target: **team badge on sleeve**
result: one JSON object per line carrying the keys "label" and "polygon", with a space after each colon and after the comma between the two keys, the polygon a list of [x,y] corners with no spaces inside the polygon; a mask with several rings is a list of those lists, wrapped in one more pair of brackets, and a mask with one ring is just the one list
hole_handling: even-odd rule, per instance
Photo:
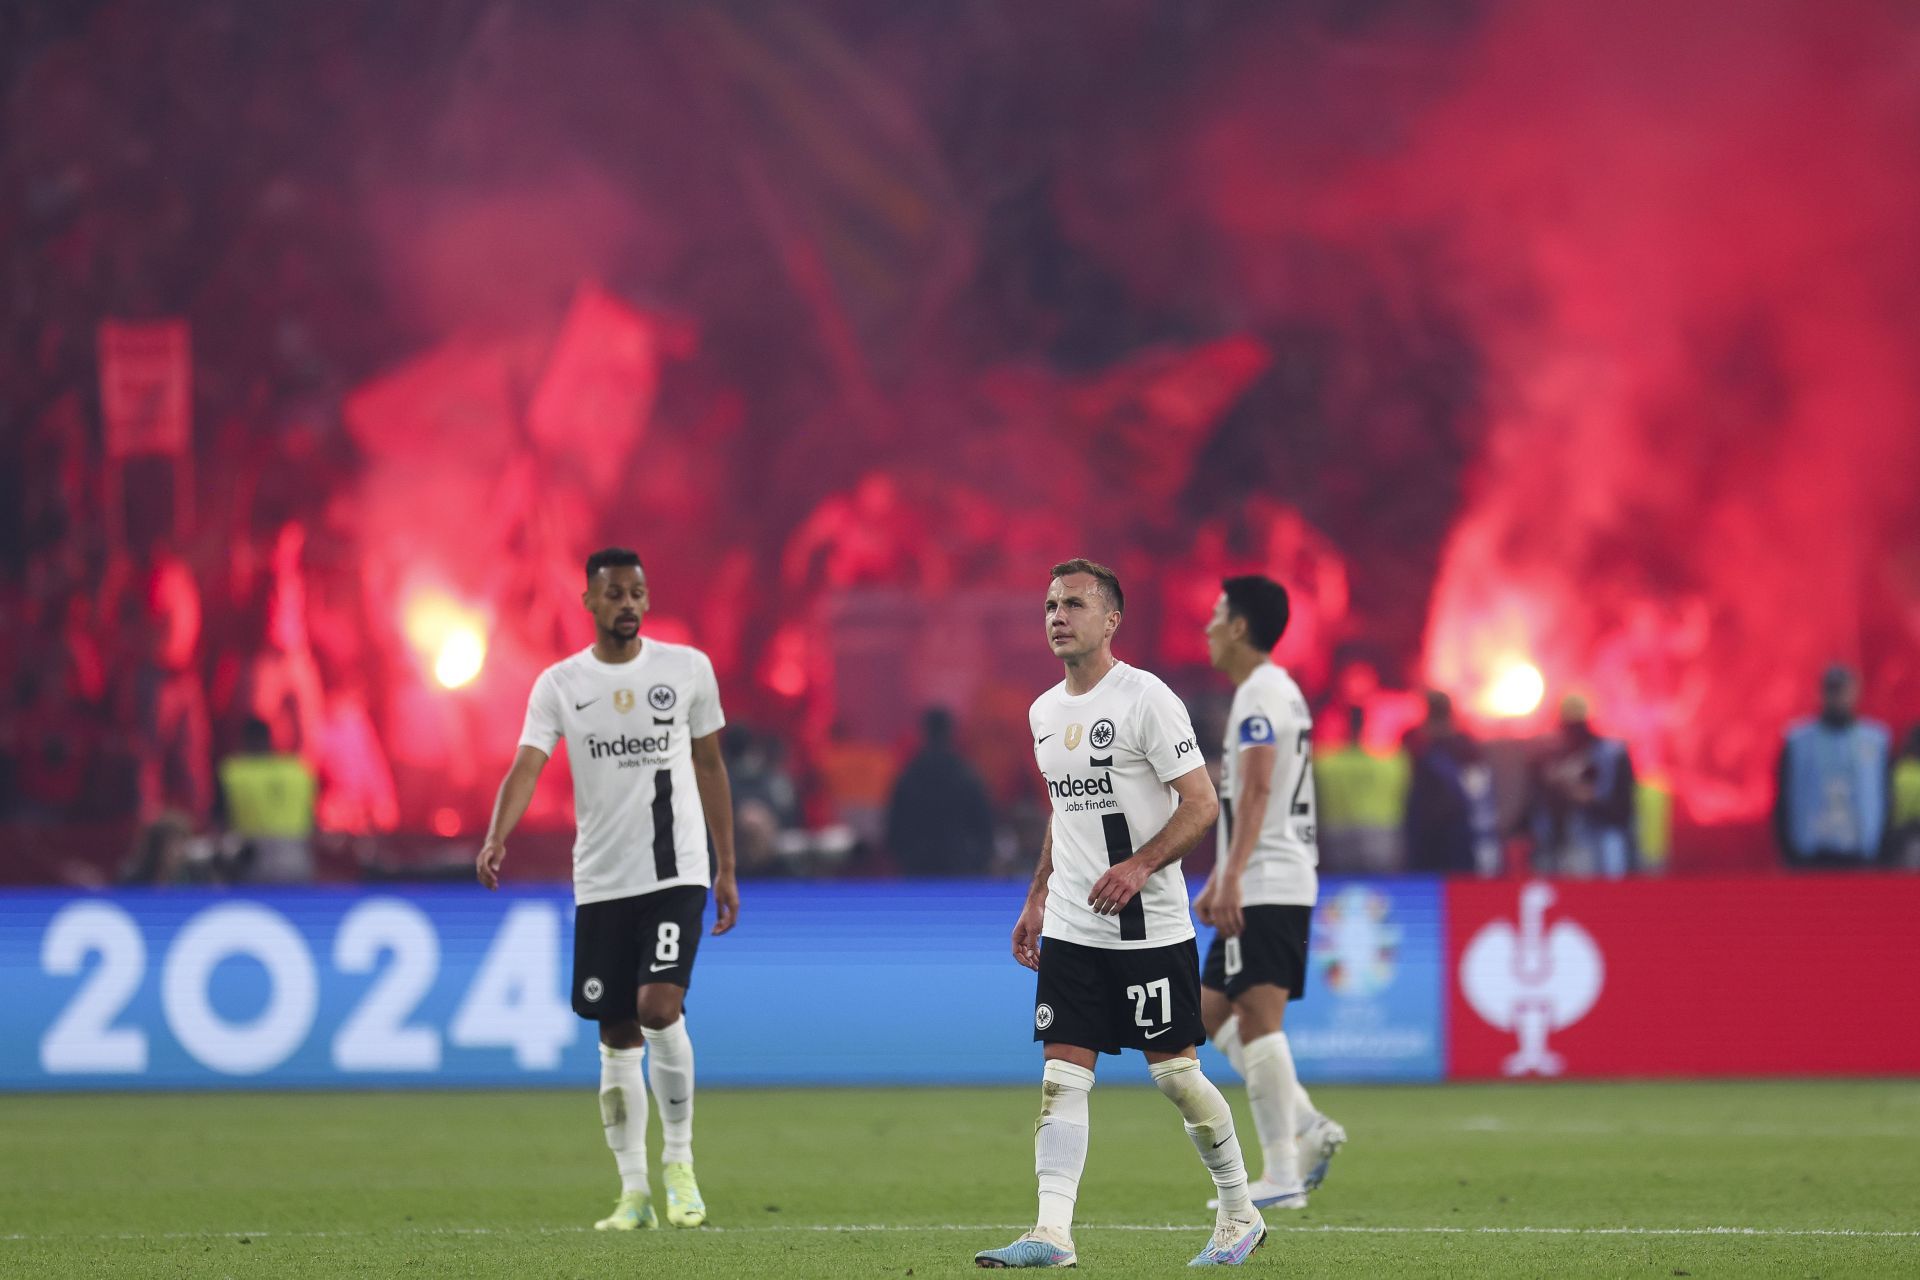
{"label": "team badge on sleeve", "polygon": [[1242,721],[1239,738],[1242,745],[1256,745],[1270,743],[1276,740],[1272,723],[1266,717],[1259,715],[1252,715]]}

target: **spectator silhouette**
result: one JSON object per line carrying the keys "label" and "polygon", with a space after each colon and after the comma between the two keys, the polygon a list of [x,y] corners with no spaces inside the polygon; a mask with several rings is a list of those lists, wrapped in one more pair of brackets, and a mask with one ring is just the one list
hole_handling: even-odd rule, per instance
{"label": "spectator silhouette", "polygon": [[1536,873],[1575,878],[1621,878],[1640,866],[1635,818],[1636,780],[1626,743],[1598,735],[1591,726],[1586,700],[1571,694],[1560,703],[1560,727],[1530,771],[1527,822],[1533,842],[1533,866]]}
{"label": "spectator silhouette", "polygon": [[1857,717],[1859,682],[1852,670],[1837,664],[1824,673],[1821,684],[1822,704],[1819,716],[1797,722],[1788,728],[1778,763],[1778,785],[1774,813],[1776,835],[1787,865],[1799,868],[1858,868],[1872,865],[1879,857],[1887,830],[1889,732],[1884,725]]}
{"label": "spectator silhouette", "polygon": [[1408,870],[1435,873],[1495,875],[1500,871],[1500,852],[1490,770],[1481,747],[1455,724],[1450,696],[1438,691],[1428,691],[1426,721],[1408,737],[1414,764],[1406,811],[1406,853]]}
{"label": "spectator silhouette", "polygon": [[897,778],[888,804],[886,844],[902,874],[917,877],[966,876],[985,874],[993,855],[993,827],[991,807],[981,778],[953,745],[953,718],[947,710],[935,707],[923,714],[923,744]]}
{"label": "spectator silhouette", "polygon": [[782,834],[801,827],[799,790],[785,766],[782,746],[776,738],[740,726],[730,727],[725,741],[735,816],[736,855],[741,872],[755,876],[781,871]]}

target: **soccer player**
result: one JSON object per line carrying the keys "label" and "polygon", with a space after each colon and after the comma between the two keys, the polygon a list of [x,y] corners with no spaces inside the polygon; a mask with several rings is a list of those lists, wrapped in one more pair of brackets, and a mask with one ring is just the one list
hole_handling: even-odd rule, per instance
{"label": "soccer player", "polygon": [[1249,1190],[1255,1207],[1303,1208],[1347,1136],[1340,1126],[1314,1109],[1298,1078],[1282,1023],[1288,1002],[1302,997],[1312,912],[1317,893],[1310,713],[1297,684],[1268,657],[1286,629],[1291,608],[1285,587],[1268,577],[1249,575],[1226,579],[1206,631],[1211,664],[1236,684],[1223,747],[1223,803],[1215,870],[1194,904],[1200,919],[1218,930],[1207,956],[1201,1000],[1206,1032],[1245,1080],[1265,1166]]}
{"label": "soccer player", "polygon": [[1218,806],[1186,708],[1160,679],[1113,658],[1112,639],[1122,619],[1123,595],[1114,571],[1083,558],[1055,565],[1045,603],[1047,643],[1065,667],[1065,680],[1037,698],[1029,713],[1036,758],[1052,798],[1052,813],[1034,880],[1010,941],[1015,959],[1038,972],[1033,1038],[1045,1044],[1041,1110],[1034,1137],[1040,1201],[1036,1226],[1007,1246],[975,1255],[981,1267],[1061,1267],[1077,1265],[1070,1225],[1089,1140],[1089,1095],[1099,1054],[1139,1048],[1159,1089],[1174,1103],[1219,1195],[1215,1230],[1193,1265],[1242,1263],[1264,1239],[1265,1225],[1248,1198],[1246,1175],[1229,1105],[1200,1069],[1196,1048],[1202,1037],[1197,951],[1180,861],[1213,822]]}
{"label": "soccer player", "polygon": [[698,649],[640,638],[650,596],[640,557],[629,549],[607,548],[588,557],[583,602],[596,624],[594,645],[546,669],[534,684],[516,758],[500,789],[491,824],[477,859],[477,878],[490,889],[497,888],[507,839],[527,809],[539,776],[561,737],[567,740],[578,827],[573,853],[576,908],[572,1004],[579,1016],[599,1023],[602,1062],[599,1101],[603,1127],[623,1189],[612,1214],[594,1224],[603,1231],[656,1228],[647,1175],[648,1082],[661,1113],[667,1221],[677,1227],[698,1227],[707,1217],[695,1178],[691,1146],[695,1063],[683,1012],[710,882],[706,839],[711,834],[718,871],[712,877],[716,936],[732,929],[738,915],[729,782],[717,735],[724,721],[712,664]]}

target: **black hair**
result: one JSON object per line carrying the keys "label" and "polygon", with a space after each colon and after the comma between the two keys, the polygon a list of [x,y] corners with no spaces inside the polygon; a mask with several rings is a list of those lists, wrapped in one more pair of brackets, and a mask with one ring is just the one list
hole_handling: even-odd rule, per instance
{"label": "black hair", "polygon": [[632,567],[640,569],[644,574],[644,567],[638,554],[630,549],[615,547],[607,547],[596,551],[587,558],[585,565],[586,579],[590,584],[600,570],[613,567]]}
{"label": "black hair", "polygon": [[1052,565],[1050,576],[1055,579],[1074,574],[1086,574],[1095,578],[1102,593],[1107,597],[1110,612],[1124,612],[1124,597],[1118,577],[1111,568],[1083,557],[1078,557]]}
{"label": "black hair", "polygon": [[1251,646],[1263,652],[1270,652],[1285,633],[1290,617],[1290,599],[1283,585],[1264,575],[1243,575],[1223,579],[1222,587],[1226,597],[1229,615],[1243,619],[1248,625],[1247,639]]}
{"label": "black hair", "polygon": [[250,753],[271,753],[274,749],[274,738],[272,729],[268,722],[256,715],[244,720],[241,727],[241,741],[243,749]]}

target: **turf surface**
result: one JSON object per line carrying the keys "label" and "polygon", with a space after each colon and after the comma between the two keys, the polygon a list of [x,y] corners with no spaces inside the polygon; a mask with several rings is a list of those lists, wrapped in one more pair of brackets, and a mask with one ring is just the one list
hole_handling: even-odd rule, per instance
{"label": "turf surface", "polygon": [[[0,1097],[0,1275],[204,1275],[821,1276],[973,1275],[972,1252],[1004,1243],[1032,1218],[1031,1128],[1038,1089],[704,1092],[698,1105],[699,1172],[715,1223],[709,1230],[608,1236],[589,1229],[618,1190],[591,1092]],[[1305,1213],[1269,1212],[1274,1235],[1250,1265],[1276,1275],[1448,1275],[1827,1276],[1920,1274],[1920,1082],[1565,1085],[1315,1090],[1315,1100],[1348,1127],[1352,1142]],[[1210,1186],[1170,1107],[1151,1087],[1111,1085],[1094,1091],[1092,1148],[1075,1230],[1082,1270],[1117,1276],[1172,1273],[1205,1242]],[[1229,1092],[1249,1134],[1242,1093]]]}

